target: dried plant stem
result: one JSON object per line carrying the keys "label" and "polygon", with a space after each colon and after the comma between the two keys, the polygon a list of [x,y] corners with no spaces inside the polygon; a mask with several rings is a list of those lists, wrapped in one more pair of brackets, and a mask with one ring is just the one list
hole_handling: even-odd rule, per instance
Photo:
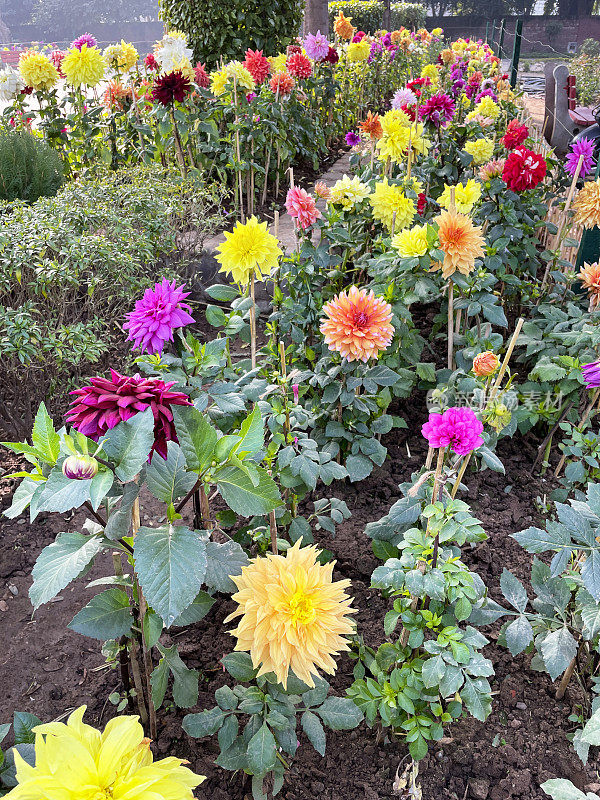
{"label": "dried plant stem", "polygon": [[212,525],[209,500],[204,484],[201,484],[199,492],[200,496],[200,502],[202,523],[205,530],[209,531],[212,530]]}
{"label": "dried plant stem", "polygon": [[577,664],[577,653],[575,654],[564,673],[555,694],[555,699],[560,700],[564,697],[566,690],[574,672]]}
{"label": "dried plant stem", "polygon": [[278,554],[277,539],[277,525],[275,515],[275,511],[271,511],[269,515],[269,519],[271,542],[271,546],[272,552],[276,555]]}

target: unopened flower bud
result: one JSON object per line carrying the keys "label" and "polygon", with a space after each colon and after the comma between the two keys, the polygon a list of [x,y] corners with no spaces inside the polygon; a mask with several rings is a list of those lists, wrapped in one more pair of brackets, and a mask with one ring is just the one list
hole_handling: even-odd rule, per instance
{"label": "unopened flower bud", "polygon": [[473,364],[473,371],[476,376],[481,377],[487,377],[493,374],[498,368],[499,364],[499,360],[496,354],[491,351],[485,351],[474,357]]}
{"label": "unopened flower bud", "polygon": [[292,387],[294,402],[295,403],[297,404],[299,400],[299,384],[296,383],[292,385]]}
{"label": "unopened flower bud", "polygon": [[75,480],[87,480],[93,478],[98,472],[99,465],[96,459],[87,455],[73,455],[66,458],[63,464],[62,469],[63,473],[67,478]]}

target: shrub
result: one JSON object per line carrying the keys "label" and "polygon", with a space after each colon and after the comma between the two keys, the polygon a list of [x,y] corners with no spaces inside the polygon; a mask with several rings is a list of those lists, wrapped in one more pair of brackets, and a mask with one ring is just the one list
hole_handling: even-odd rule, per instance
{"label": "shrub", "polygon": [[591,105],[596,103],[600,94],[600,57],[595,55],[582,54],[572,60],[570,67],[571,74],[575,76],[578,100],[583,105]]}
{"label": "shrub", "polygon": [[63,182],[63,164],[60,157],[45,141],[26,131],[5,129],[0,131],[0,163],[2,167],[0,174],[0,199],[8,201],[19,200],[33,202],[40,197],[49,197],[55,195]]}
{"label": "shrub", "polygon": [[155,281],[157,260],[169,256],[169,268],[161,270],[166,276],[182,272],[190,255],[221,218],[211,210],[217,201],[204,185],[182,180],[178,173],[160,170],[155,167],[108,172],[95,179],[66,186],[55,198],[39,200],[30,206],[20,202],[4,215],[0,239],[0,350],[3,360],[3,377],[0,390],[0,429],[12,435],[31,425],[32,414],[42,398],[57,412],[56,397],[66,402],[66,391],[83,376],[92,373],[94,365],[105,368],[104,357],[110,355],[110,365],[119,368],[124,363],[113,345],[125,311],[131,307],[133,298]]}
{"label": "shrub", "polygon": [[243,59],[247,48],[260,49],[268,56],[276,54],[286,47],[299,32],[304,6],[303,0],[280,0],[266,5],[258,0],[236,0],[226,3],[207,3],[200,0],[161,0],[161,17],[169,27],[184,31],[194,52],[194,57],[212,66],[221,60]]}
{"label": "shrub", "polygon": [[[335,0],[329,3],[330,28],[333,29],[333,21],[341,9],[346,16],[350,17],[354,26],[368,33],[374,33],[383,27],[385,4],[380,0]],[[392,29],[397,29],[403,26],[407,28],[419,28],[425,24],[426,16],[424,8],[420,4],[399,2],[391,4],[391,20],[390,24]]]}
{"label": "shrub", "polygon": [[580,54],[595,56],[600,56],[600,43],[596,39],[590,38],[586,38],[580,47]]}

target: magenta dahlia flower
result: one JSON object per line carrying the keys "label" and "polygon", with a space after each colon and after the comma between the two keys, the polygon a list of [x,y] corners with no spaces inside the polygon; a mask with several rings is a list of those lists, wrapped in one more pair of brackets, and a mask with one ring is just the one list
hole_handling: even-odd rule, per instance
{"label": "magenta dahlia flower", "polygon": [[596,388],[600,387],[600,360],[583,365],[581,367],[585,383],[588,388]]}
{"label": "magenta dahlia flower", "polygon": [[161,282],[157,283],[153,289],[146,289],[142,298],[136,302],[134,310],[127,314],[127,322],[123,325],[124,329],[129,331],[128,339],[134,342],[134,346],[149,354],[162,353],[165,343],[173,340],[173,331],[194,321],[190,313],[191,307],[182,301],[189,296],[189,292],[184,292],[185,284],[177,288],[174,280],[171,284],[165,277]]}
{"label": "magenta dahlia flower", "polygon": [[455,115],[455,104],[451,97],[443,92],[430,97],[420,109],[420,118],[430,122],[437,128],[445,128]]}
{"label": "magenta dahlia flower", "polygon": [[483,443],[482,432],[484,427],[471,408],[465,407],[450,408],[443,413],[430,413],[428,422],[422,426],[422,433],[429,443],[430,447],[437,448],[449,447],[456,455],[464,455],[480,447]]}
{"label": "magenta dahlia flower", "polygon": [[596,168],[596,162],[594,156],[594,144],[593,140],[587,139],[581,139],[571,145],[571,150],[566,157],[565,168],[566,172],[572,176],[575,174],[580,156],[584,156],[579,177],[583,179]]}
{"label": "magenta dahlia flower", "polygon": [[80,50],[82,49],[83,45],[87,45],[88,49],[97,46],[97,41],[93,35],[89,33],[84,33],[72,42],[71,47]]}
{"label": "magenta dahlia flower", "polygon": [[155,423],[154,428],[154,442],[149,455],[149,462],[155,450],[163,459],[167,459],[167,441],[178,441],[173,420],[172,405],[193,405],[184,393],[169,390],[175,382],[166,383],[155,377],[146,378],[139,374],[129,377],[122,375],[111,369],[111,378],[96,377],[90,378],[90,385],[70,392],[75,398],[67,415],[67,420],[75,429],[96,442],[109,430],[148,408],[152,409]]}
{"label": "magenta dahlia flower", "polygon": [[308,57],[316,61],[323,61],[328,55],[330,46],[326,36],[318,30],[316,34],[308,34],[303,43],[306,54]]}

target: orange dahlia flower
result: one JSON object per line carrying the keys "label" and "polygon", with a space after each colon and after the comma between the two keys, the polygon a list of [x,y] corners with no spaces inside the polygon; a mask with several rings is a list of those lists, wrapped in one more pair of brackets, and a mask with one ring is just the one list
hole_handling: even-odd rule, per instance
{"label": "orange dahlia flower", "polygon": [[481,228],[474,226],[470,218],[463,214],[453,211],[444,211],[433,221],[437,223],[440,246],[445,255],[442,265],[438,263],[431,268],[435,270],[441,266],[444,278],[450,278],[456,270],[467,276],[473,270],[475,259],[484,255],[483,245],[484,241]]}
{"label": "orange dahlia flower", "polygon": [[320,329],[330,350],[338,352],[349,361],[360,360],[366,363],[369,358],[375,358],[390,345],[394,332],[391,306],[384,300],[375,296],[373,292],[351,286],[347,293],[343,291],[322,308],[326,318],[322,321]]}
{"label": "orange dahlia flower", "polygon": [[338,37],[341,39],[349,40],[353,35],[355,29],[351,22],[351,18],[346,18],[341,9],[338,15],[334,22],[334,30]]}
{"label": "orange dahlia flower", "polygon": [[579,280],[588,291],[590,304],[590,310],[594,310],[600,303],[600,264],[597,262],[591,264],[584,263],[584,264],[578,276]]}
{"label": "orange dahlia flower", "polygon": [[272,92],[281,96],[289,95],[295,86],[295,81],[287,72],[281,71],[274,74],[270,80],[269,85]]}
{"label": "orange dahlia flower", "polygon": [[327,201],[331,200],[332,194],[331,188],[327,186],[324,181],[317,181],[314,186],[314,191],[316,196]]}
{"label": "orange dahlia flower", "polygon": [[499,357],[492,351],[484,351],[475,356],[473,362],[473,371],[476,376],[481,377],[487,377],[493,374],[499,367]]}
{"label": "orange dahlia flower", "polygon": [[369,111],[366,118],[359,126],[363,133],[369,136],[372,141],[379,140],[383,135],[383,129],[378,113],[373,114]]}

